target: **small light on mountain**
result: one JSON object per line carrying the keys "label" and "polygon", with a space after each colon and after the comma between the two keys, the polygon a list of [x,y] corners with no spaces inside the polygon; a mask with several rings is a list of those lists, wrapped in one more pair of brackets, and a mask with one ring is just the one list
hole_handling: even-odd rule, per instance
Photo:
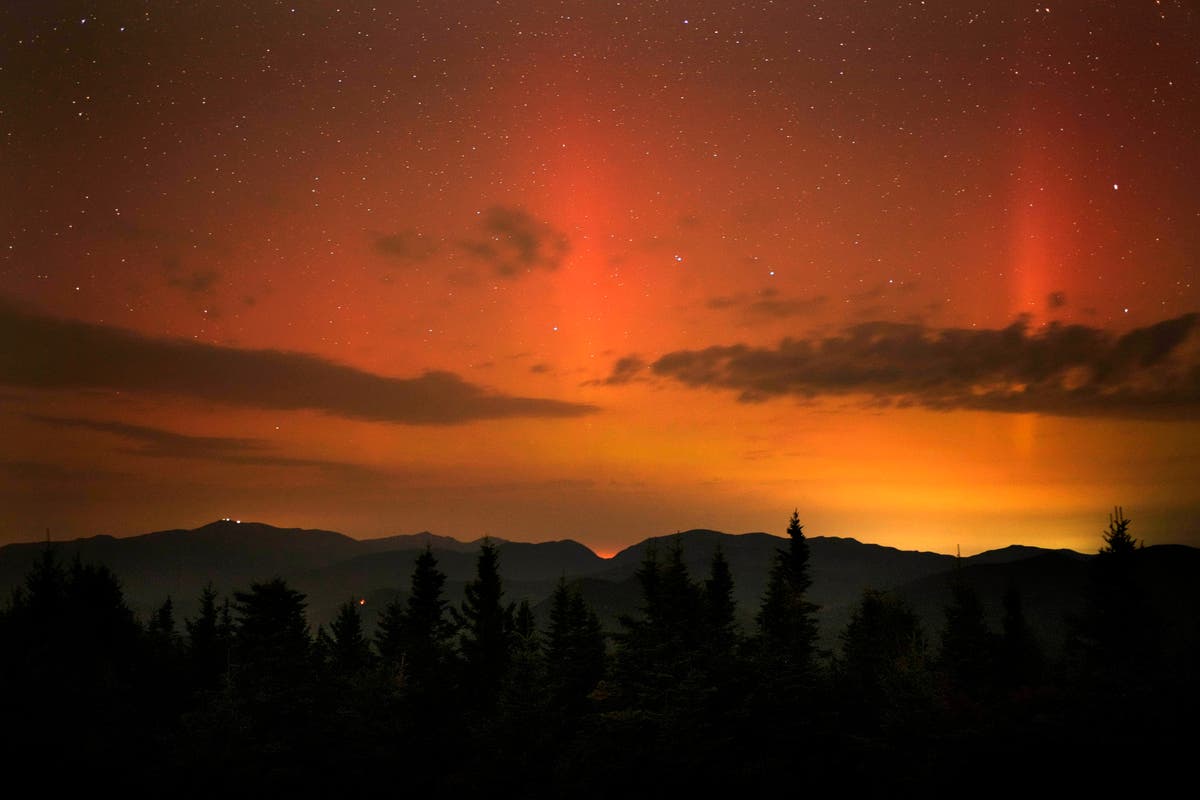
{"label": "small light on mountain", "polygon": [[359,605],[361,606],[365,605],[365,598],[361,598],[359,601]]}

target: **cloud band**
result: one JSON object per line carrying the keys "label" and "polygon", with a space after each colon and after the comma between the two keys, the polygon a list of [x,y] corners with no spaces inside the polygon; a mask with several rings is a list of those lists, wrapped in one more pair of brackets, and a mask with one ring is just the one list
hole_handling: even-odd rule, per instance
{"label": "cloud band", "polygon": [[[737,391],[744,403],[791,395],[807,398],[858,394],[871,396],[880,405],[1090,416],[1195,419],[1200,412],[1200,315],[1188,314],[1119,335],[1088,326],[1055,324],[1033,331],[1025,318],[1003,329],[934,329],[922,325],[879,322],[856,325],[828,338],[786,339],[774,348],[734,345],[675,351],[662,356],[647,367],[653,375],[691,387]],[[623,383],[632,379],[630,361],[620,360],[608,382]]]}
{"label": "cloud band", "polygon": [[310,409],[354,419],[423,425],[457,424],[474,420],[519,417],[573,417],[596,412],[593,406],[550,399],[513,396],[490,391],[464,380],[452,372],[430,371],[414,378],[396,378],[371,373],[306,354],[285,351],[240,349],[176,339],[154,338],[118,328],[31,314],[0,301],[0,383],[36,389],[105,389],[194,398],[252,408]]}

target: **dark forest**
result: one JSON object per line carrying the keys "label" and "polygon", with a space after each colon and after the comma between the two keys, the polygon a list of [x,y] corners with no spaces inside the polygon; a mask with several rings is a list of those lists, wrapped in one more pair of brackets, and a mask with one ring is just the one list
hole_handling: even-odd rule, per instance
{"label": "dark forest", "polygon": [[719,546],[706,575],[689,575],[678,536],[668,548],[648,548],[637,573],[641,608],[608,631],[575,586],[563,577],[552,595],[548,620],[540,626],[528,604],[507,602],[495,545],[486,540],[479,546],[476,575],[459,606],[448,603],[436,556],[428,547],[416,561],[407,594],[391,602],[368,631],[357,599],[348,598],[331,623],[309,630],[305,597],[278,576],[224,596],[206,589],[194,617],[177,620],[170,598],[143,621],[128,608],[119,578],[103,565],[63,561],[50,544],[0,613],[0,673],[7,771],[51,786],[73,781],[128,791],[207,796],[251,793],[362,796],[388,790],[438,797],[484,792],[500,796],[565,797],[800,794],[818,788],[878,794],[1014,790],[1166,780],[1185,765],[1196,711],[1197,629],[1167,636],[1145,596],[1141,549],[1119,509],[1091,563],[1083,612],[1067,621],[1068,641],[1053,658],[1034,632],[1016,587],[1005,594],[1002,628],[993,630],[972,587],[952,577],[943,630],[929,631],[902,598],[867,589],[830,652],[820,647],[806,536],[794,513],[750,628],[739,625],[732,573]]}

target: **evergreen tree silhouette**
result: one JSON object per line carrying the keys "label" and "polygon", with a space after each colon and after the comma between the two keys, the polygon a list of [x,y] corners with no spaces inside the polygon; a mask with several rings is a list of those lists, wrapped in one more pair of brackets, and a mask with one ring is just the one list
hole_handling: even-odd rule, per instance
{"label": "evergreen tree silhouette", "polygon": [[234,772],[254,790],[276,784],[279,791],[296,791],[315,772],[322,746],[318,710],[321,696],[317,652],[306,622],[306,596],[290,587],[284,579],[278,578],[251,584],[249,590],[234,592],[233,612],[235,616],[230,684],[225,706],[214,706],[211,726],[219,729],[235,719],[239,724],[225,736],[235,735],[227,750]]}
{"label": "evergreen tree silhouette", "polygon": [[210,581],[202,591],[199,600],[199,611],[195,620],[184,620],[187,634],[187,656],[192,687],[203,690],[215,689],[224,681],[229,665],[232,642],[232,627],[229,604],[227,600],[218,609],[216,593]]}
{"label": "evergreen tree silhouette", "polygon": [[564,577],[560,579],[551,598],[550,620],[546,651],[548,686],[554,707],[571,714],[581,713],[586,706],[587,698],[603,676],[605,651],[604,639],[599,619],[589,608],[578,590],[570,588]]}
{"label": "evergreen tree silhouette", "polygon": [[1092,566],[1087,607],[1081,627],[1086,668],[1092,679],[1115,689],[1143,682],[1157,659],[1157,621],[1148,606],[1139,578],[1139,543],[1129,532],[1131,520],[1124,516],[1123,508],[1117,507],[1109,517],[1109,527],[1102,533],[1103,543]]}
{"label": "evergreen tree silhouette", "polygon": [[476,565],[476,576],[465,588],[465,598],[459,609],[452,609],[452,615],[460,630],[459,647],[463,659],[468,692],[478,709],[487,709],[493,707],[508,669],[514,608],[511,604],[507,606],[502,603],[504,591],[499,571],[498,550],[486,537],[481,545]]}
{"label": "evergreen tree silhouette", "polygon": [[736,620],[736,603],[733,596],[734,584],[732,573],[721,546],[718,541],[711,561],[710,574],[704,585],[702,602],[703,614],[704,639],[706,648],[720,658],[728,658],[734,653],[738,640],[738,632]]}
{"label": "evergreen tree silhouette", "polygon": [[667,559],[662,566],[659,584],[659,618],[656,622],[659,631],[670,638],[677,657],[685,657],[691,654],[699,643],[701,615],[701,588],[691,577],[685,561],[682,537],[677,535],[672,540]]}
{"label": "evergreen tree silhouette", "polygon": [[407,604],[404,596],[397,596],[390,600],[379,614],[373,639],[376,650],[384,666],[396,675],[398,680],[402,681],[405,657],[405,620]]}
{"label": "evergreen tree silhouette", "polygon": [[734,792],[739,781],[728,771],[718,766],[728,754],[737,752],[740,745],[751,697],[751,687],[759,684],[742,658],[742,638],[736,619],[737,608],[734,596],[734,582],[731,570],[719,541],[711,559],[709,576],[703,585],[701,633],[702,679],[705,690],[697,695],[703,698],[704,710],[702,723],[707,744],[702,747],[709,765],[703,771],[703,781],[711,787],[725,787]]}
{"label": "evergreen tree silhouette", "polygon": [[269,727],[272,735],[286,735],[288,726],[294,724],[309,711],[314,673],[313,643],[309,635],[305,614],[306,602],[303,594],[289,587],[283,579],[277,578],[252,585],[248,591],[234,592],[234,611],[235,615],[233,679],[238,698]]}
{"label": "evergreen tree silhouette", "polygon": [[535,776],[541,767],[545,753],[547,729],[547,703],[546,670],[542,646],[528,600],[522,600],[515,613],[510,639],[509,669],[501,690],[497,718],[494,726],[488,726],[488,735],[495,741],[492,761],[499,768],[485,771],[494,773],[492,784],[502,793],[518,792],[522,781],[537,780],[545,776]]}
{"label": "evergreen tree silhouette", "polygon": [[950,581],[951,601],[944,609],[945,617],[939,659],[942,668],[953,690],[975,698],[987,689],[995,670],[996,640],[986,623],[984,609],[977,592],[964,579],[960,560]]}
{"label": "evergreen tree silhouette", "polygon": [[642,591],[641,615],[637,617],[623,616],[619,619],[622,629],[618,637],[618,682],[635,707],[660,712],[677,702],[679,691],[694,668],[698,659],[701,630],[701,589],[691,578],[684,560],[681,540],[676,536],[672,541],[666,560],[660,563],[655,548],[648,547],[636,575]]}
{"label": "evergreen tree silhouette", "polygon": [[840,635],[841,655],[835,664],[843,704],[873,723],[898,715],[903,715],[925,705],[929,688],[925,638],[918,617],[906,603],[890,594],[868,589],[864,593],[847,626]]}
{"label": "evergreen tree silhouette", "polygon": [[275,578],[265,582],[252,584],[249,591],[234,593],[234,611],[237,616],[235,632],[235,640],[238,663],[243,669],[249,666],[285,673],[304,666],[310,654],[311,643],[305,613],[307,603],[303,594],[289,587],[283,579]]}
{"label": "evergreen tree silhouette", "polygon": [[173,640],[177,635],[174,613],[173,601],[169,595],[154,613],[147,625],[147,632],[161,637],[167,640]]}
{"label": "evergreen tree silhouette", "polygon": [[358,600],[351,598],[339,606],[337,614],[330,626],[331,645],[330,652],[330,663],[335,670],[344,675],[355,675],[370,666],[372,655],[368,642],[363,632]]}
{"label": "evergreen tree silhouette", "polygon": [[[161,744],[153,735],[160,731],[144,680],[147,660],[143,632],[125,601],[119,580],[103,565],[84,564],[77,556],[68,569],[63,567],[53,547],[45,547],[0,618],[0,715],[9,723],[0,727],[0,748],[12,766],[35,772],[62,771],[62,777],[81,773],[105,782],[116,781],[124,766],[124,748],[136,747],[153,756]],[[69,736],[70,748],[64,748],[64,735]]]}
{"label": "evergreen tree silhouette", "polygon": [[170,724],[172,719],[184,708],[190,690],[183,646],[176,629],[172,599],[168,596],[151,617],[146,626],[146,642],[148,646],[147,662],[142,682],[144,690],[150,695],[154,714],[164,731]]}
{"label": "evergreen tree silhouette", "polygon": [[784,675],[799,679],[811,672],[817,637],[816,613],[819,608],[807,599],[811,583],[809,571],[809,547],[798,517],[798,510],[793,512],[788,525],[789,547],[777,550],[757,619],[761,645],[767,664]]}
{"label": "evergreen tree silhouette", "polygon": [[516,636],[537,644],[536,622],[529,601],[526,597],[517,606],[513,624],[513,631]]}
{"label": "evergreen tree silhouette", "polygon": [[635,575],[641,591],[641,602],[639,615],[621,615],[618,619],[621,629],[616,636],[617,649],[614,677],[627,705],[642,711],[660,695],[664,678],[669,679],[660,665],[663,640],[659,635],[664,615],[661,587],[661,571],[656,548],[652,541],[647,546]]}
{"label": "evergreen tree silhouette", "polygon": [[1109,527],[1103,534],[1104,545],[1100,549],[1099,553],[1104,556],[1114,557],[1118,559],[1128,557],[1142,545],[1129,533],[1129,526],[1132,521],[1125,517],[1121,507],[1116,507],[1109,519]]}
{"label": "evergreen tree silhouette", "polygon": [[1016,585],[1011,583],[1007,586],[1003,601],[1004,613],[1002,622],[1003,630],[1001,644],[1001,663],[1004,683],[1011,688],[1030,687],[1040,683],[1045,670],[1045,657],[1038,642],[1025,617],[1022,596]]}
{"label": "evergreen tree silhouette", "polygon": [[[312,645],[310,653],[314,665],[322,669],[331,668],[336,672],[336,668],[333,664],[335,645],[332,637],[323,624],[318,626],[312,638]],[[322,675],[322,680],[327,680],[326,676]]]}
{"label": "evergreen tree silhouette", "polygon": [[452,664],[453,656],[451,645],[454,629],[448,617],[448,606],[443,594],[446,577],[440,570],[431,548],[428,544],[416,560],[411,578],[409,595],[403,602],[396,600],[389,604],[381,615],[375,638],[377,648],[388,667],[398,678],[406,693],[415,697],[449,687],[450,681],[447,673]]}

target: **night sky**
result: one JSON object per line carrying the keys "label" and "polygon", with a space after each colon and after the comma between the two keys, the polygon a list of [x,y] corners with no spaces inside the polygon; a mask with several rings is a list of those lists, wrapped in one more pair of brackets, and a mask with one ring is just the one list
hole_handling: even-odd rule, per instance
{"label": "night sky", "polygon": [[358,538],[426,530],[461,538],[578,539],[604,554],[645,537],[696,527],[781,534],[794,507],[810,535],[844,535],[892,546],[970,553],[1015,542],[1095,551],[1112,506],[1121,504],[1146,543],[1200,541],[1200,10],[1188,2],[630,2],[201,2],[9,0],[0,18],[0,542],[190,527],[222,517],[340,530]]}

